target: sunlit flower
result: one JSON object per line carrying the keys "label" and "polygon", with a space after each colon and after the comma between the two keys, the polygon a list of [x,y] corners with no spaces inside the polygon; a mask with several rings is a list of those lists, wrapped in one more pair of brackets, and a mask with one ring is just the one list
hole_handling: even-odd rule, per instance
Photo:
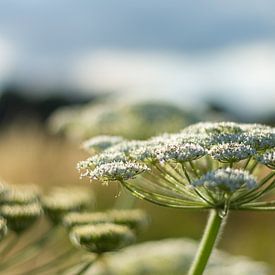
{"label": "sunlit flower", "polygon": [[105,181],[126,180],[128,180],[133,178],[139,174],[149,170],[145,164],[141,164],[134,162],[129,162],[131,161],[124,162],[121,161],[117,162],[113,162],[102,164],[96,167],[89,175],[90,178]]}
{"label": "sunlit flower", "polygon": [[193,209],[202,208],[213,208],[218,209],[229,208],[240,209],[244,207],[252,207],[256,210],[259,205],[252,205],[248,203],[255,202],[273,189],[274,175],[272,171],[267,175],[262,174],[257,180],[253,177],[253,172],[265,165],[273,169],[274,165],[274,128],[257,124],[240,124],[232,122],[220,122],[214,123],[206,122],[192,125],[175,134],[165,134],[151,138],[146,141],[126,141],[110,147],[95,157],[79,163],[81,174],[90,178],[105,182],[112,181],[118,181],[134,195],[138,197],[163,206]]}
{"label": "sunlit flower", "polygon": [[215,191],[221,190],[227,193],[233,193],[241,188],[249,190],[257,187],[257,183],[255,178],[246,171],[241,170],[237,169],[225,168],[227,169],[220,169],[213,171],[208,172],[199,179],[191,183],[195,187],[199,186],[203,186],[207,189]]}
{"label": "sunlit flower", "polygon": [[243,143],[222,143],[224,144],[213,145],[209,151],[209,153],[213,158],[222,162],[237,162],[241,160],[246,159],[256,154],[256,150],[252,148],[248,145],[244,145]]}

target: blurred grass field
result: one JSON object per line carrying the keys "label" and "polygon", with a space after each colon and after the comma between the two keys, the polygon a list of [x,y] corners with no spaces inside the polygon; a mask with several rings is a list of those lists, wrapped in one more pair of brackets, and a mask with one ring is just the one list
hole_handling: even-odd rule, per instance
{"label": "blurred grass field", "polygon": [[[120,194],[124,196],[126,192],[115,185],[106,187],[99,184],[91,184],[86,180],[80,180],[79,175],[75,167],[78,161],[87,157],[87,154],[80,149],[78,144],[74,144],[59,137],[50,136],[44,132],[45,131],[35,124],[23,124],[12,126],[1,131],[0,140],[0,177],[7,182],[15,184],[34,183],[38,185],[45,190],[57,185],[82,185],[91,188],[95,191],[97,199],[96,210],[112,207]],[[253,259],[266,262],[273,266],[275,273],[275,264],[274,260],[275,248],[273,244],[275,241],[275,213],[269,212],[262,213],[246,212],[232,212],[229,217],[230,221],[225,228],[222,241],[220,242],[219,247],[232,254],[249,256]],[[141,201],[136,201],[137,205],[147,210],[151,218],[151,225],[146,233],[142,236],[142,240],[153,240],[170,237],[190,237],[195,239],[199,239],[202,233],[206,221],[207,213],[196,211],[189,211],[165,208]]]}

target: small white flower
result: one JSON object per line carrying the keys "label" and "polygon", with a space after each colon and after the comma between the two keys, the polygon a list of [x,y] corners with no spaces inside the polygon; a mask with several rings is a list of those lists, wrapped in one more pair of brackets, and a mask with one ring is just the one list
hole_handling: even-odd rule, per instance
{"label": "small white flower", "polygon": [[119,136],[115,136],[101,135],[102,136],[97,136],[88,140],[84,142],[83,142],[82,146],[85,150],[89,151],[93,150],[98,151],[102,151],[110,147],[123,141],[125,140],[123,138]]}
{"label": "small white flower", "polygon": [[202,133],[185,132],[185,130],[184,129],[183,131],[177,134],[172,135],[170,139],[172,143],[173,142],[176,142],[184,144],[189,143],[197,144],[206,148],[210,146],[211,144],[211,139],[209,135],[204,132]]}
{"label": "small white flower", "polygon": [[126,180],[128,180],[133,178],[139,174],[149,170],[149,169],[146,165],[128,161],[127,162],[123,162],[119,161],[121,162],[113,162],[104,164],[97,166],[94,170],[90,171],[89,176],[91,179],[95,179],[105,181]]}
{"label": "small white flower", "polygon": [[198,133],[205,133],[209,134],[218,133],[238,133],[242,132],[242,130],[240,124],[233,122],[201,122],[192,125],[184,129],[185,132]]}
{"label": "small white flower", "polygon": [[248,145],[246,145],[238,143],[225,143],[223,144],[213,145],[209,151],[209,153],[212,157],[213,158],[218,160],[222,162],[236,162],[250,157],[251,156],[256,154],[256,150],[255,150]]}
{"label": "small white flower", "polygon": [[77,165],[77,169],[80,170],[92,168],[94,168],[99,165],[112,162],[125,162],[128,160],[129,160],[125,154],[120,152],[103,152],[103,153],[95,155],[83,161],[80,161]]}
{"label": "small white flower", "polygon": [[191,183],[194,187],[203,186],[208,189],[213,190],[218,190],[227,192],[232,193],[241,188],[252,189],[256,187],[257,185],[255,177],[251,175],[246,171],[237,169],[225,168],[227,169],[220,169],[213,171],[211,171],[204,175],[199,179]]}
{"label": "small white flower", "polygon": [[156,149],[156,153],[158,158],[161,162],[165,162],[171,160],[177,161],[180,162],[191,161],[199,158],[205,155],[206,154],[206,150],[201,146],[197,144],[188,143],[184,144],[176,143],[170,143]]}
{"label": "small white flower", "polygon": [[246,139],[245,143],[249,145],[257,150],[262,150],[271,148],[275,147],[275,130],[272,128],[268,129],[264,129],[258,128],[260,129],[253,129],[246,133]]}
{"label": "small white flower", "polygon": [[275,148],[268,150],[265,152],[257,155],[256,158],[259,162],[267,166],[272,169],[275,169]]}
{"label": "small white flower", "polygon": [[105,152],[111,152],[109,153],[118,152],[123,153],[127,155],[129,154],[129,152],[135,149],[141,147],[139,146],[143,145],[144,141],[137,140],[133,140],[131,141],[124,141],[118,144],[112,146],[105,150]]}
{"label": "small white flower", "polygon": [[148,142],[143,142],[138,145],[140,146],[137,146],[131,150],[129,152],[129,156],[134,159],[137,160],[142,161],[146,161],[153,162],[157,160],[157,148],[161,147],[161,145],[156,141],[146,141]]}

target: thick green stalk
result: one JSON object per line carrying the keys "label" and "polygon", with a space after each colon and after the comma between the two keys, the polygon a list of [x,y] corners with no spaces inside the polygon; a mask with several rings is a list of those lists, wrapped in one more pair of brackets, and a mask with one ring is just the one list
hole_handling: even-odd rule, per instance
{"label": "thick green stalk", "polygon": [[210,213],[206,227],[199,247],[197,253],[189,271],[188,275],[199,275],[203,274],[204,271],[214,246],[220,230],[222,223],[223,219],[218,210],[213,209]]}

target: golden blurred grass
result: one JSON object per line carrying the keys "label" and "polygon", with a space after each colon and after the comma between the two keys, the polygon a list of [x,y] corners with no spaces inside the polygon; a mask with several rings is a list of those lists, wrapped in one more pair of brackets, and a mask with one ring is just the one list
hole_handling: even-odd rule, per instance
{"label": "golden blurred grass", "polygon": [[[77,161],[87,157],[86,153],[81,151],[78,144],[74,144],[61,138],[47,135],[38,125],[18,125],[2,131],[0,137],[0,177],[10,183],[18,184],[25,183],[34,183],[40,186],[45,190],[55,185],[73,185],[77,184],[94,189],[97,199],[97,209],[102,209],[112,206],[121,190],[116,186],[102,186],[99,184],[88,184],[88,180],[80,180],[78,172],[75,168]],[[275,267],[274,259],[275,255],[275,213],[234,212],[230,214],[228,221],[223,233],[223,237],[220,242],[219,247],[233,254],[250,256],[254,259],[267,262]],[[147,209],[152,218],[151,226],[147,233],[142,237],[143,240],[154,239],[158,239],[168,237],[191,237],[199,240],[202,233],[206,219],[207,213],[203,212],[199,212],[178,210],[161,207],[145,202],[137,201],[137,205]]]}

